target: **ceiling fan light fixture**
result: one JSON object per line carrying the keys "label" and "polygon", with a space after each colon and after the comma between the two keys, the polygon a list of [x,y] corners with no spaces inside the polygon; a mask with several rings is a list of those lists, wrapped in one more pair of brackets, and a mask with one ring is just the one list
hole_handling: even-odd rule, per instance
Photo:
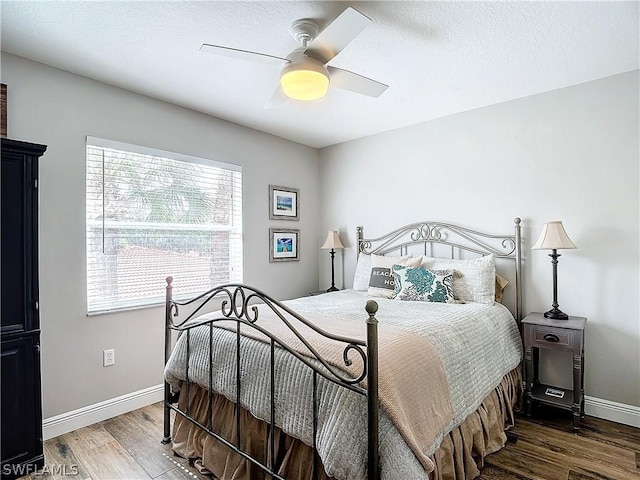
{"label": "ceiling fan light fixture", "polygon": [[335,18],[321,31],[316,21],[306,18],[296,20],[291,24],[290,33],[301,45],[284,58],[277,56],[218,45],[202,44],[201,51],[234,58],[278,65],[282,68],[280,76],[280,84],[264,108],[274,108],[283,104],[288,98],[301,101],[311,101],[321,99],[326,95],[329,86],[375,98],[379,97],[389,86],[358,74],[329,65],[331,61],[371,23],[371,19],[351,7],[347,7],[342,13]]}
{"label": "ceiling fan light fixture", "polygon": [[294,100],[309,101],[320,99],[326,95],[330,83],[328,72],[323,64],[311,62],[306,62],[302,63],[291,63],[282,70],[280,82],[282,89],[286,96]]}

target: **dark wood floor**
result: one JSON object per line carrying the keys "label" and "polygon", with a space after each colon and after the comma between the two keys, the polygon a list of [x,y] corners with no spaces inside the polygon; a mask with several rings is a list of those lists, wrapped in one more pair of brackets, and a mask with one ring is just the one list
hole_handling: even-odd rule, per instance
{"label": "dark wood floor", "polygon": [[[480,479],[488,480],[572,480],[585,479],[614,480],[640,479],[640,429],[590,417],[585,418],[580,434],[571,433],[569,413],[543,407],[533,419],[519,418],[516,425],[509,433],[509,442],[503,450],[487,457]],[[58,469],[58,474],[35,475],[30,479],[93,480],[122,479],[130,480],[145,479],[169,480],[207,479],[184,460],[173,456],[169,446],[160,444],[162,433],[162,406],[158,403],[126,414],[58,437],[45,442],[45,456],[47,464]],[[74,475],[73,466],[78,465],[78,472]]]}
{"label": "dark wood floor", "polygon": [[640,479],[640,429],[588,416],[583,420],[580,432],[576,435],[571,432],[570,413],[542,405],[531,419],[519,417],[514,428],[508,434],[508,443],[504,449],[487,457],[480,478],[487,480],[527,479],[556,480],[573,480],[586,479],[613,480]]}
{"label": "dark wood floor", "polygon": [[[211,480],[211,477],[200,475],[196,469],[189,465],[188,461],[173,455],[170,445],[162,445],[160,441],[163,436],[163,414],[162,403],[157,403],[105,421],[47,440],[44,445],[45,461],[46,466],[43,475],[34,475],[20,480],[56,479],[63,480],[146,480],[150,479],[165,480]],[[63,472],[55,471],[62,465],[68,466]]]}

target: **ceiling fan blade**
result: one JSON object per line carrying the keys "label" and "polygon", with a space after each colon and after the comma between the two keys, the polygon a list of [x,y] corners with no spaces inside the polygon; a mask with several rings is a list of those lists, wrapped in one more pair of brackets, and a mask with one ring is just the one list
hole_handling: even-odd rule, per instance
{"label": "ceiling fan blade", "polygon": [[277,89],[269,100],[264,107],[266,109],[278,108],[282,106],[286,102],[288,98],[284,93],[281,86],[278,85]]}
{"label": "ceiling fan blade", "polygon": [[330,74],[330,86],[377,98],[385,92],[388,87],[389,86],[346,70],[340,69],[335,67],[327,66],[327,68]]}
{"label": "ceiling fan blade", "polygon": [[265,54],[226,47],[207,44],[202,44],[200,51],[202,52],[234,58],[247,61],[251,61],[269,64],[279,66],[289,62],[289,60],[282,58]]}
{"label": "ceiling fan blade", "polygon": [[313,40],[308,45],[305,54],[322,62],[327,63],[343,50],[349,43],[371,23],[371,19],[349,6]]}

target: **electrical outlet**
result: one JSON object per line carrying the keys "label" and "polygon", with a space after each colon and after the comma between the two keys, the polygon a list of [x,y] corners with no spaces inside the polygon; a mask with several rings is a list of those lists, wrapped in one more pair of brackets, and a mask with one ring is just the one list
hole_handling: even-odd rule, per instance
{"label": "electrical outlet", "polygon": [[103,365],[104,367],[114,365],[115,363],[115,350],[113,349],[103,350]]}

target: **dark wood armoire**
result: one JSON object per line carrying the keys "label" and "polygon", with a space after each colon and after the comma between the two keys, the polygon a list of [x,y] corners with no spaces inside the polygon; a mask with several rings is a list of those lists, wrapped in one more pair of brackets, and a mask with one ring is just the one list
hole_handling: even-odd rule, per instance
{"label": "dark wood armoire", "polygon": [[1,272],[1,327],[0,332],[1,354],[1,475],[3,479],[14,479],[33,472],[44,465],[42,430],[42,413],[40,359],[40,331],[38,285],[38,168],[39,158],[46,150],[46,146],[1,138],[1,218],[0,242],[1,250],[0,264]]}

